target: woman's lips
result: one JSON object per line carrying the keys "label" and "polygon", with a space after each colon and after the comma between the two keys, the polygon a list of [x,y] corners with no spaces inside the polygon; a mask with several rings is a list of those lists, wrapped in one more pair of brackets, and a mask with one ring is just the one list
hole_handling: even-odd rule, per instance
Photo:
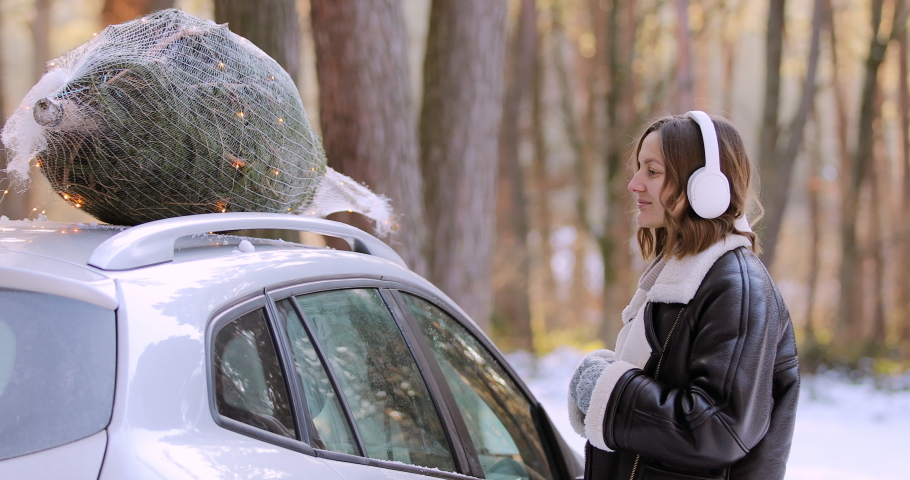
{"label": "woman's lips", "polygon": [[637,208],[641,209],[649,205],[651,205],[651,203],[649,202],[638,201],[637,204]]}

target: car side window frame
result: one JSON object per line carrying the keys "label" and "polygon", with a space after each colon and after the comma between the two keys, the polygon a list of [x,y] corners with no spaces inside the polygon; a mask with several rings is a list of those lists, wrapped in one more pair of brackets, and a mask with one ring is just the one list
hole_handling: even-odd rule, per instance
{"label": "car side window frame", "polygon": [[[216,314],[208,324],[205,341],[207,386],[209,390],[208,401],[211,414],[215,423],[221,427],[249,437],[315,457],[315,449],[303,440],[309,431],[299,412],[301,397],[297,396],[292,381],[293,372],[288,370],[288,364],[285,357],[284,347],[280,345],[283,341],[279,338],[274,313],[274,306],[265,295],[259,294],[254,297],[243,300]],[[296,432],[296,438],[287,437],[258,428],[223,415],[218,411],[216,400],[217,391],[215,373],[215,338],[221,329],[244,315],[260,309],[264,311],[265,321],[278,357],[279,363],[288,393],[288,401]]]}
{"label": "car side window frame", "polygon": [[[316,457],[402,471],[440,478],[461,479],[484,478],[476,456],[466,452],[473,452],[473,446],[450,392],[448,396],[441,390],[440,383],[445,384],[438,365],[432,357],[426,358],[426,351],[419,344],[423,336],[403,311],[390,290],[400,287],[397,283],[376,279],[358,277],[346,278],[342,277],[280,286],[266,289],[267,298],[272,303],[294,297],[328,291],[352,289],[377,289],[401,333],[422,377],[444,431],[457,468],[460,472],[450,472],[414,465],[371,458],[363,455],[364,449],[358,428],[342,391],[338,386],[336,375],[329,365],[325,369],[342,403],[345,416],[359,443],[360,455],[317,449],[307,444]],[[310,334],[312,326],[295,301],[291,301]],[[311,340],[317,349],[324,366],[328,364],[316,337],[311,334]],[[302,396],[302,390],[290,392],[293,402]],[[308,411],[295,407],[295,412],[308,416]],[[286,333],[280,342],[287,342]],[[456,426],[461,421],[462,429]],[[456,415],[451,414],[454,407]]]}
{"label": "car side window frame", "polygon": [[[365,457],[364,443],[353,419],[349,404],[341,389],[331,364],[319,339],[314,333],[313,327],[300,308],[296,301],[292,300],[288,302],[300,320],[303,328],[309,338],[339,402],[354,439],[353,439],[360,456]],[[296,396],[301,400],[295,403],[300,406],[298,413],[305,419],[309,428],[308,433],[315,431],[315,426],[307,408],[303,385],[298,375],[294,374],[294,380],[297,385]],[[282,333],[282,343],[287,345],[288,356],[286,360],[289,370],[294,363],[293,355],[290,351],[290,339],[285,328],[280,326]],[[278,301],[293,299],[296,295],[283,296],[278,298],[271,292],[267,294],[273,309]],[[313,447],[315,453],[319,456],[318,452],[331,452],[329,451]],[[312,438],[307,434],[306,442],[312,446]],[[276,324],[281,324],[278,315],[275,314]]]}
{"label": "car side window frame", "polygon": [[[543,407],[489,339],[475,324],[460,313],[458,309],[449,307],[447,302],[435,295],[421,288],[408,284],[400,283],[389,287],[401,313],[409,324],[419,332],[415,319],[401,296],[403,292],[422,299],[449,315],[465,328],[486,350],[506,373],[532,407],[531,416],[547,457],[547,461],[557,478],[564,479],[575,479],[579,473],[567,463],[566,455],[570,454],[569,448],[556,432],[556,430]],[[439,381],[446,386],[446,402],[455,406],[454,397],[444,378],[441,370],[433,357],[428,342],[421,333],[422,342],[430,358],[436,366]],[[469,438],[466,426],[462,418],[463,438]],[[475,454],[474,459],[480,469],[480,463]],[[456,405],[455,411],[459,412]],[[557,450],[561,455],[556,455]]]}

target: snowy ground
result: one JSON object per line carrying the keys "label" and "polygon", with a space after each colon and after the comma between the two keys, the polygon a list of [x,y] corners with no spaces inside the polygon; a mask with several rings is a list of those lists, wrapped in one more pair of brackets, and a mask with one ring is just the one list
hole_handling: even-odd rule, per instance
{"label": "snowy ground", "polygon": [[[788,465],[786,480],[910,480],[910,389],[891,391],[875,388],[871,381],[852,382],[838,375],[803,376],[793,445]],[[547,410],[553,421],[571,446],[581,451],[585,441],[570,428],[566,412],[566,394],[569,377],[583,355],[581,351],[563,347],[536,361],[528,354],[519,353],[508,355],[509,360]]]}

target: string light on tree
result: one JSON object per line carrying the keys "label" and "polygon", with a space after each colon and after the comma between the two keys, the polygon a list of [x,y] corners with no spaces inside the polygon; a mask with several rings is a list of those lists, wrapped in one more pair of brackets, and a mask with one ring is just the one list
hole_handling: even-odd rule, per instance
{"label": "string light on tree", "polygon": [[379,226],[389,212],[388,202],[328,167],[321,142],[309,124],[295,81],[274,61],[248,41],[230,32],[228,28],[175,9],[168,9],[104,30],[84,45],[46,64],[64,82],[55,90],[47,91],[48,81],[31,90],[4,128],[3,138],[29,138],[30,145],[10,149],[16,174],[27,178],[29,167],[37,166],[63,200],[108,224],[131,225],[183,215],[233,211],[309,213],[322,216],[338,211],[370,211]]}

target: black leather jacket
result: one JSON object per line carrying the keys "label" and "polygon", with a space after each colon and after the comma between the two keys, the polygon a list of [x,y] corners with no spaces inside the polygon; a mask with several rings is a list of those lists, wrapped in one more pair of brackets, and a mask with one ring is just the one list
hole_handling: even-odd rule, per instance
{"label": "black leather jacket", "polygon": [[647,303],[645,313],[646,336],[653,352],[644,369],[625,372],[612,391],[604,420],[604,440],[616,452],[608,452],[586,445],[586,479],[757,479],[783,479],[792,439],[799,386],[798,362],[793,329],[789,314],[765,267],[750,250],[740,247],[721,256],[707,273],[689,304]]}

